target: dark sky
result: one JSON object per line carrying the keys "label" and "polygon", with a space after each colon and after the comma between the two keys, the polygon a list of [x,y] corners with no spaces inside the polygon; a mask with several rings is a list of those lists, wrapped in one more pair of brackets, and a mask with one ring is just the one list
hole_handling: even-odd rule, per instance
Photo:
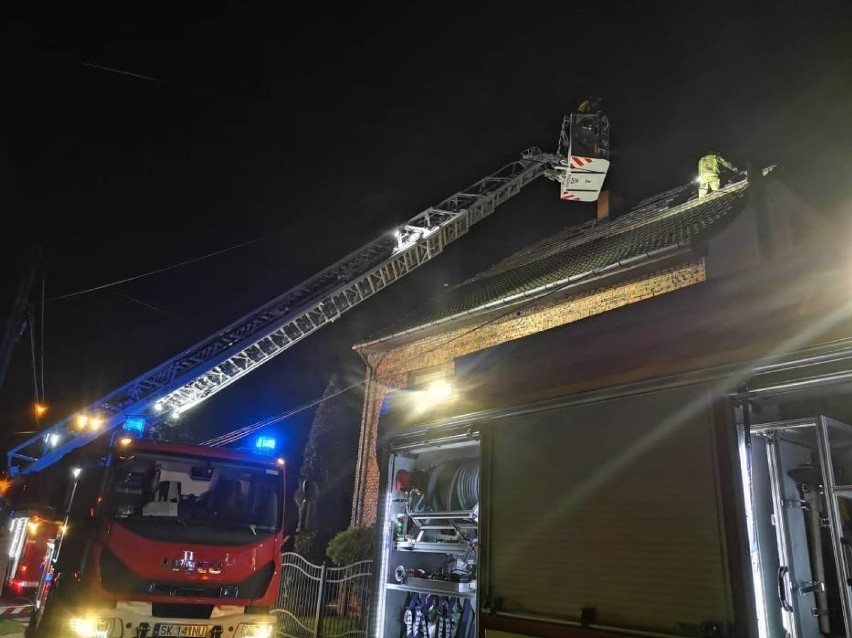
{"label": "dark sky", "polygon": [[[275,9],[249,3],[197,5],[191,13],[181,5],[124,4],[115,12],[14,15],[2,34],[4,74],[3,274],[0,313],[8,312],[24,255],[40,244],[45,260],[45,387],[55,421],[190,345],[423,209],[517,158],[529,146],[554,151],[561,117],[587,94],[601,94],[612,122],[614,158],[608,187],[629,202],[691,180],[700,154],[714,147],[736,163],[783,164],[788,181],[828,215],[847,215],[852,181],[851,3],[628,3],[616,10],[597,3],[479,5],[478,9],[405,2],[386,12],[356,4],[282,3]],[[595,215],[592,206],[561,203],[556,184],[541,179],[435,261],[188,414],[189,426],[210,436],[298,406],[320,395],[329,373],[340,368],[351,382],[362,378],[364,368],[349,347],[456,282],[523,246]],[[4,433],[31,429],[32,369],[28,342],[16,346],[8,378],[0,391],[0,427]],[[54,297],[145,272],[257,238],[261,241],[190,266],[72,299],[50,301]],[[310,412],[279,427],[288,440],[287,455],[298,458]],[[99,70],[89,65],[113,68],[155,80]]]}

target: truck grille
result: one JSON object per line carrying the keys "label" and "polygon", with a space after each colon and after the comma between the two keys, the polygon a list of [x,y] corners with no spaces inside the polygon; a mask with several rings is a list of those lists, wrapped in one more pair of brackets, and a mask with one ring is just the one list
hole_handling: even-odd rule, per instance
{"label": "truck grille", "polygon": [[101,554],[99,563],[102,587],[106,591],[118,594],[137,594],[153,596],[188,597],[196,598],[251,599],[259,598],[265,594],[274,573],[274,563],[271,561],[259,569],[251,576],[243,582],[210,584],[179,582],[164,580],[153,581],[140,578],[125,564],[105,547]]}

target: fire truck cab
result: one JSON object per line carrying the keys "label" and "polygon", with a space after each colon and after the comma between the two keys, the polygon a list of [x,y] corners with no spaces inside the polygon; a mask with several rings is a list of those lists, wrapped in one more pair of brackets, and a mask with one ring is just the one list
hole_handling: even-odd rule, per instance
{"label": "fire truck cab", "polygon": [[284,460],[225,449],[122,438],[116,447],[96,461],[76,467],[68,504],[68,522],[53,543],[43,545],[43,565],[28,635],[34,637],[72,636],[79,638],[149,638],[161,636],[193,636],[207,638],[267,638],[273,634],[276,618],[270,613],[278,596],[283,538]]}

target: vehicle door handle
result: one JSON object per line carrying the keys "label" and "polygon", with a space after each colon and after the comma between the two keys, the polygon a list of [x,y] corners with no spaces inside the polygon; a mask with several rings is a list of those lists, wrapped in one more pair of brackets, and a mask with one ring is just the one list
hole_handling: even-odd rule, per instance
{"label": "vehicle door handle", "polygon": [[786,566],[780,566],[778,570],[778,593],[782,609],[788,612],[794,612],[793,608],[787,598],[787,591],[785,577],[789,572],[789,568]]}

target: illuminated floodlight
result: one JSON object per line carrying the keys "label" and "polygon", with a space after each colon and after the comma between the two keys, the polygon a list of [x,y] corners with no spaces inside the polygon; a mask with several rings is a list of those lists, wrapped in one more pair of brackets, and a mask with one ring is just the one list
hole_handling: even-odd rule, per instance
{"label": "illuminated floodlight", "polygon": [[442,402],[448,400],[452,395],[452,385],[446,381],[435,381],[429,385],[426,391],[429,398],[436,402]]}
{"label": "illuminated floodlight", "polygon": [[165,405],[162,401],[158,401],[154,404],[153,408],[156,413],[160,413],[165,409]]}
{"label": "illuminated floodlight", "polygon": [[45,441],[49,447],[53,448],[58,444],[61,438],[58,433],[50,433],[45,436]]}
{"label": "illuminated floodlight", "polygon": [[76,423],[77,427],[82,428],[86,427],[89,421],[89,416],[85,414],[81,414],[77,416],[75,423]]}
{"label": "illuminated floodlight", "polygon": [[280,466],[284,466],[285,465],[285,461],[284,458],[278,458],[277,460],[277,464]]}
{"label": "illuminated floodlight", "polygon": [[424,411],[434,409],[437,405],[451,401],[454,397],[454,393],[452,385],[446,380],[436,380],[422,390],[415,391],[412,396],[414,409],[418,411]]}
{"label": "illuminated floodlight", "polygon": [[75,479],[77,479],[81,473],[82,469],[82,468],[78,467],[74,467],[71,471],[72,475]]}
{"label": "illuminated floodlight", "polygon": [[122,428],[126,431],[140,435],[144,433],[146,422],[144,416],[130,416],[126,418]]}
{"label": "illuminated floodlight", "polygon": [[91,417],[88,421],[89,428],[93,431],[98,431],[103,424],[104,420],[99,417]]}
{"label": "illuminated floodlight", "polygon": [[276,449],[277,443],[276,439],[274,437],[266,436],[259,436],[255,442],[255,446],[256,450],[263,452],[272,452]]}
{"label": "illuminated floodlight", "polygon": [[130,437],[123,437],[118,441],[120,445],[125,446],[127,446],[131,444],[133,439]]}
{"label": "illuminated floodlight", "polygon": [[45,404],[40,402],[36,402],[33,406],[33,410],[36,417],[40,417],[44,415],[50,408]]}

